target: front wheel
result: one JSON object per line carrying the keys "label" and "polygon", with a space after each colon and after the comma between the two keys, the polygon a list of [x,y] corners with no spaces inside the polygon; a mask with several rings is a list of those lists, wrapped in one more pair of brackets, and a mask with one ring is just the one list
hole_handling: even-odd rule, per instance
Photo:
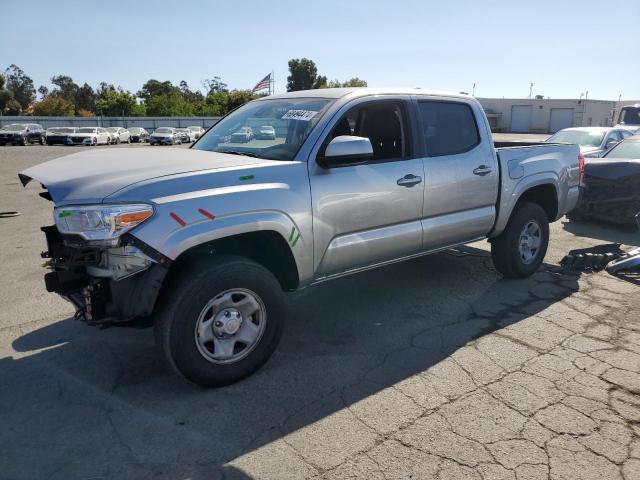
{"label": "front wheel", "polygon": [[251,374],[265,363],[274,351],[280,339],[285,318],[284,294],[277,280],[267,269],[252,261],[237,256],[221,256],[207,265],[203,263],[194,264],[172,281],[156,316],[156,337],[168,362],[178,374],[201,386],[208,387],[230,384]]}
{"label": "front wheel", "polygon": [[537,204],[529,202],[523,202],[516,207],[511,216],[504,231],[491,241],[491,253],[494,266],[505,278],[523,278],[532,275],[541,265],[547,250],[549,238],[549,224],[547,215],[543,208]]}

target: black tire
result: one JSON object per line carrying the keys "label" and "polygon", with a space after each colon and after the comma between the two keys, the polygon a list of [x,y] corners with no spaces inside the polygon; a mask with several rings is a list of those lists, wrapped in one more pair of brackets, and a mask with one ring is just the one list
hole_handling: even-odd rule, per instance
{"label": "black tire", "polygon": [[[286,312],[282,288],[274,276],[266,269],[257,263],[241,257],[229,255],[222,255],[209,262],[204,262],[191,265],[170,281],[155,314],[156,341],[162,349],[165,358],[174,371],[188,380],[203,387],[212,387],[226,385],[237,381],[251,374],[264,364],[276,348],[281,336]],[[207,303],[223,292],[231,289],[245,289],[255,293],[263,303],[266,312],[264,329],[260,338],[247,355],[232,363],[215,363],[207,358],[200,352],[195,333],[199,317]]]}
{"label": "black tire", "polygon": [[[549,222],[546,213],[542,207],[537,204],[529,202],[522,202],[516,206],[503,233],[491,240],[491,253],[494,266],[505,278],[524,278],[530,276],[540,267],[547,250],[549,238]],[[540,246],[536,251],[533,258],[528,263],[523,259],[520,250],[521,231],[532,222],[535,222],[539,227]]]}

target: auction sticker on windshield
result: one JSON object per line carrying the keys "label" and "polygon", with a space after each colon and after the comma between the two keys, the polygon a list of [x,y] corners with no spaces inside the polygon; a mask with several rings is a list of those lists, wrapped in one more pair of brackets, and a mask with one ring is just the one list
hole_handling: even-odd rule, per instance
{"label": "auction sticker on windshield", "polygon": [[318,113],[317,111],[303,110],[290,110],[285,113],[286,114],[280,118],[284,120],[290,119],[292,120],[309,121]]}

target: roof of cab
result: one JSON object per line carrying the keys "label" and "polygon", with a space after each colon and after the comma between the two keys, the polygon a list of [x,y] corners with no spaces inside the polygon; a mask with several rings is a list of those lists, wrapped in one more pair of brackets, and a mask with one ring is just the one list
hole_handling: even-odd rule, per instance
{"label": "roof of cab", "polygon": [[418,88],[381,88],[359,87],[351,88],[332,88],[305,90],[289,92],[262,97],[260,100],[265,100],[295,98],[327,98],[336,99],[346,97],[354,98],[362,96],[373,95],[424,95],[454,97],[467,99],[472,98],[470,95],[443,91],[425,90]]}

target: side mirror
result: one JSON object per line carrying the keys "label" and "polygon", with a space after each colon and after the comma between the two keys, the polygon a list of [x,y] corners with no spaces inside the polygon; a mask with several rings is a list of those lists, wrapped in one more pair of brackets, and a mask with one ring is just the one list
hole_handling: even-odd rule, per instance
{"label": "side mirror", "polygon": [[605,149],[609,150],[610,149],[614,147],[618,142],[617,140],[609,140],[605,145]]}
{"label": "side mirror", "polygon": [[317,163],[324,168],[332,168],[357,165],[373,159],[373,149],[369,138],[363,137],[345,135],[336,137],[328,144],[323,156],[317,158]]}

